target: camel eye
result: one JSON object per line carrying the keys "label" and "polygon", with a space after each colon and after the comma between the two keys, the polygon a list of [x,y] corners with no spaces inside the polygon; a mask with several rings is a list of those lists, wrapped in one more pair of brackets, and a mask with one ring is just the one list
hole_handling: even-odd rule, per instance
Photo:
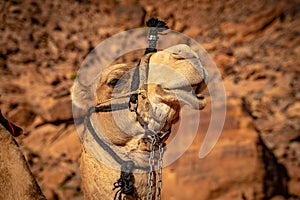
{"label": "camel eye", "polygon": [[108,86],[113,87],[111,88],[117,87],[123,84],[125,82],[123,80],[117,79],[112,79],[112,80],[108,82]]}

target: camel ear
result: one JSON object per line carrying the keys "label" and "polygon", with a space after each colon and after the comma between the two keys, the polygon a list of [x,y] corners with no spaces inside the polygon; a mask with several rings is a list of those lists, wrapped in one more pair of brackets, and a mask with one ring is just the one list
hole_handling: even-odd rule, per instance
{"label": "camel ear", "polygon": [[94,87],[88,86],[86,86],[82,84],[78,81],[76,80],[73,85],[71,89],[71,96],[73,104],[77,107],[83,109],[88,109],[93,103],[94,93],[92,92]]}

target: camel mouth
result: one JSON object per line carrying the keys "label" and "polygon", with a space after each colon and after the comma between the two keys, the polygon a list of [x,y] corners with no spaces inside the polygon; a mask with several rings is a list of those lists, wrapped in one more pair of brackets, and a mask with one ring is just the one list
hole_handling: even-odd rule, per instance
{"label": "camel mouth", "polygon": [[179,102],[185,104],[183,105],[188,105],[197,110],[202,110],[206,105],[206,97],[200,93],[204,90],[205,87],[201,84],[196,84],[192,86],[188,85],[185,85],[183,86],[170,89],[171,88],[163,88],[163,90],[171,96],[173,97],[171,99]]}

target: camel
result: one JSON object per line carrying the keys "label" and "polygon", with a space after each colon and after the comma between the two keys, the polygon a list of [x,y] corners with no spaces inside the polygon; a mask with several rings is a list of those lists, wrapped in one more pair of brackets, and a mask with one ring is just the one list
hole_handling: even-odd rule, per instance
{"label": "camel", "polygon": [[[88,112],[90,123],[86,122],[81,124],[78,128],[82,139],[82,150],[81,165],[82,187],[85,199],[95,199],[110,200],[116,198],[116,190],[111,190],[116,186],[116,182],[120,177],[120,172],[124,166],[117,162],[113,155],[96,141],[92,131],[100,141],[104,143],[119,157],[124,161],[133,161],[133,165],[138,166],[132,170],[132,182],[133,189],[132,194],[126,194],[119,195],[119,199],[146,199],[149,192],[149,184],[154,184],[151,193],[155,193],[156,181],[155,176],[149,182],[149,177],[148,170],[143,170],[149,168],[149,157],[151,145],[145,132],[145,127],[155,133],[161,138],[161,142],[165,146],[169,134],[168,132],[179,119],[180,110],[183,105],[187,105],[199,110],[203,109],[206,104],[206,100],[201,93],[206,87],[208,79],[207,73],[196,53],[188,46],[184,44],[179,44],[158,52],[147,54],[141,59],[141,63],[149,63],[149,70],[147,82],[141,85],[136,92],[138,105],[133,105],[129,104],[129,109],[126,107],[119,109],[118,105],[126,105],[130,96],[133,92],[129,90],[131,82],[135,75],[135,66],[131,66],[126,64],[117,64],[107,67],[98,79],[88,86],[81,84],[77,79],[71,90],[71,94],[73,102],[75,108],[79,108],[85,110],[99,106],[108,109],[104,112]],[[154,158],[157,159],[157,153]],[[164,134],[168,135],[163,138]],[[112,107],[116,104],[116,108]]]}
{"label": "camel", "polygon": [[9,122],[4,118],[3,119],[2,115],[0,110],[0,173],[0,199],[11,199],[38,200],[42,200],[46,199],[32,174],[23,154],[19,148],[17,143],[12,135],[17,136],[21,133],[21,129]]}

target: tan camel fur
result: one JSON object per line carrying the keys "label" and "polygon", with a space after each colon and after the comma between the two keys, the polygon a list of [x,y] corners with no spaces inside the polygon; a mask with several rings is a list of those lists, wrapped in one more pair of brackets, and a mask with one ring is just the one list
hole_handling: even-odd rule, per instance
{"label": "tan camel fur", "polygon": [[35,179],[32,174],[26,161],[15,140],[7,130],[0,124],[0,199],[14,200],[41,200],[46,199],[42,193]]}
{"label": "tan camel fur", "polygon": [[[111,112],[106,112],[94,113],[91,117],[92,124],[99,137],[109,145],[121,157],[125,160],[134,159],[139,166],[148,166],[149,144],[145,138],[145,133],[140,122],[148,124],[148,128],[156,132],[169,130],[179,119],[179,113],[182,105],[188,105],[199,110],[205,108],[206,100],[200,93],[205,89],[208,77],[206,71],[202,66],[198,57],[187,45],[176,45],[165,50],[152,54],[149,61],[149,75],[147,87],[148,91],[146,100],[139,104],[137,111],[141,117],[139,120],[135,112],[131,112],[127,109]],[[82,188],[86,199],[95,199],[110,200],[114,198],[115,192],[112,190],[114,182],[120,177],[120,167],[112,157],[96,143],[87,129],[82,124],[82,128],[83,147],[81,163],[82,181]],[[131,81],[134,66],[129,66],[125,64],[111,65],[101,74],[101,77],[90,86],[84,86],[77,81],[75,81],[72,91],[72,98],[75,106],[84,109],[97,105],[105,100],[112,98],[116,94],[121,94],[127,92]],[[139,197],[133,198],[128,196],[123,199],[145,199],[148,190],[147,185],[147,173],[142,173],[138,170],[134,170],[134,181],[135,191]],[[105,105],[128,102],[128,97],[109,101],[103,104]],[[121,80],[119,84],[114,84],[117,80]]]}

